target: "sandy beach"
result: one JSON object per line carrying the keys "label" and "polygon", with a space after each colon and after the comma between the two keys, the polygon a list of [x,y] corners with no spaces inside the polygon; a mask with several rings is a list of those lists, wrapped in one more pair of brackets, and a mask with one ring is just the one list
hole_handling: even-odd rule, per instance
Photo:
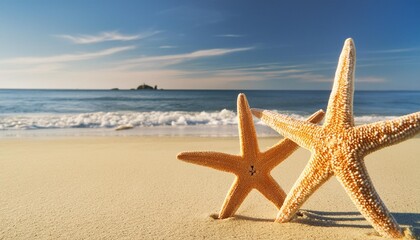
{"label": "sandy beach", "polygon": [[[234,239],[381,239],[359,213],[336,179],[332,179],[315,193],[302,208],[304,216],[285,224],[273,223],[277,211],[276,207],[256,191],[252,191],[234,217],[219,221],[215,217],[234,178],[231,174],[183,162],[176,159],[177,153],[187,150],[213,150],[236,154],[239,150],[237,138],[162,137],[115,137],[73,137],[4,139],[0,140],[0,239]],[[397,145],[379,151],[368,156],[366,162],[371,177],[379,194],[398,222],[405,227],[410,226],[419,235],[420,203],[420,179],[418,175],[420,138],[416,137]],[[271,173],[287,193],[310,157],[308,150],[300,149]],[[261,151],[278,142],[279,138],[261,138],[260,143]]]}

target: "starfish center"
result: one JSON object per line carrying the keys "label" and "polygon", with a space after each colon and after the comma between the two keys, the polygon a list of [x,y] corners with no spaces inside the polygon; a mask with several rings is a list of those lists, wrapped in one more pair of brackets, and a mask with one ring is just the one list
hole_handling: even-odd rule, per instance
{"label": "starfish center", "polygon": [[345,143],[343,141],[342,136],[330,135],[325,139],[325,143],[326,143],[323,147],[325,152],[327,152],[333,155],[336,155],[340,153],[343,148]]}
{"label": "starfish center", "polygon": [[323,145],[318,145],[319,153],[323,156],[326,161],[330,161],[331,167],[336,170],[342,168],[350,162],[354,160],[354,156],[356,156],[359,148],[357,144],[354,140],[354,136],[353,133],[348,132],[346,133],[330,133],[321,141],[326,143]]}
{"label": "starfish center", "polygon": [[254,166],[255,165],[251,165],[250,167],[249,174],[252,176],[254,176],[256,173],[257,172]]}

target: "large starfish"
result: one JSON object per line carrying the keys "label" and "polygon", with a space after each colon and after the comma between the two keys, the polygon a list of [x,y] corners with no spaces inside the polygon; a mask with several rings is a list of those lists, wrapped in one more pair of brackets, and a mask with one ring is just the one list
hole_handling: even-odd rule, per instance
{"label": "large starfish", "polygon": [[286,222],[290,220],[306,200],[324,183],[332,176],[336,176],[358,209],[363,215],[379,233],[387,237],[403,237],[403,232],[378,195],[371,181],[364,163],[364,156],[382,148],[405,140],[419,132],[420,128],[420,111],[391,120],[362,125],[354,127],[353,110],[353,92],[355,64],[355,47],[352,39],[347,39],[344,44],[336,72],[332,92],[330,96],[324,124],[320,126],[297,120],[284,115],[274,113],[266,110],[252,109],[253,114],[283,135],[312,152],[311,158],[299,178],[290,191],[276,218],[276,222]]}
{"label": "large starfish", "polygon": [[[239,94],[237,102],[238,121],[241,155],[233,155],[217,152],[182,152],[176,158],[188,162],[213,168],[219,170],[234,173],[236,177],[226,197],[219,215],[221,219],[229,217],[235,213],[250,191],[254,188],[261,192],[264,196],[275,204],[277,208],[280,208],[286,196],[283,190],[273,178],[270,174],[272,169],[284,160],[299,147],[291,140],[285,139],[264,152],[260,152],[258,145],[253,119],[248,103],[244,94]],[[324,115],[324,111],[320,110],[311,116],[308,120],[315,123],[321,121]]]}

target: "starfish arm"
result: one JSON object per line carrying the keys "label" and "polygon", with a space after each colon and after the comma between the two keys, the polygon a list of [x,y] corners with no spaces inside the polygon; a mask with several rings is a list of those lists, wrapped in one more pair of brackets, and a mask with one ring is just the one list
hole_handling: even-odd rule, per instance
{"label": "starfish arm", "polygon": [[365,166],[362,161],[351,161],[347,167],[343,167],[343,170],[335,174],[339,181],[344,187],[346,191],[358,209],[362,214],[380,234],[387,237],[397,238],[401,238],[403,234],[401,229],[384,204],[377,193],[372,183]]}
{"label": "starfish arm", "polygon": [[261,164],[263,168],[272,169],[290,156],[293,152],[297,150],[299,146],[288,138],[282,140],[277,144],[261,154],[260,161],[261,159]]}
{"label": "starfish arm", "polygon": [[390,120],[359,126],[354,129],[360,138],[360,142],[365,144],[365,154],[376,151],[380,149],[403,141],[415,135],[420,132],[420,112],[410,114]]}
{"label": "starfish arm", "polygon": [[238,124],[240,143],[241,155],[248,159],[252,160],[256,159],[258,154],[259,150],[256,133],[254,125],[252,113],[251,113],[245,94],[239,94],[237,101],[238,120]]}
{"label": "starfish arm", "polygon": [[[298,146],[296,143],[291,140],[286,138],[281,141],[277,144],[268,150],[263,153],[262,152],[262,156],[263,157],[259,158],[264,160],[263,164],[269,168],[272,169],[283,161],[289,156],[296,150],[297,150]],[[324,116],[324,112],[320,109],[305,120],[312,123],[319,123],[322,119]]]}
{"label": "starfish arm", "polygon": [[216,152],[212,152],[183,152],[178,154],[177,158],[183,161],[212,168],[223,171],[228,172],[236,173],[240,167],[240,162],[243,159],[239,156]]}
{"label": "starfish arm", "polygon": [[268,175],[264,180],[259,182],[256,187],[256,189],[260,192],[268,199],[275,204],[278,209],[281,207],[286,197],[286,193],[284,191],[279,185],[273,178],[271,175]]}
{"label": "starfish arm", "polygon": [[292,118],[285,115],[275,113],[267,110],[255,109],[250,109],[254,115],[275,130],[285,137],[288,138],[298,144],[298,145],[307,149],[311,149],[312,143],[317,137],[321,129],[321,127],[314,124]]}
{"label": "starfish arm", "polygon": [[320,157],[314,154],[302,173],[288,194],[283,205],[280,210],[276,218],[276,222],[287,222],[291,220],[294,215],[310,196],[324,183],[332,176],[332,173],[328,171],[328,164]]}
{"label": "starfish arm", "polygon": [[353,40],[349,38],[345,41],[339,60],[334,80],[332,91],[330,96],[326,113],[326,120],[324,126],[339,127],[350,127],[354,126],[353,111],[354,74],[355,70],[356,54]]}
{"label": "starfish arm", "polygon": [[222,219],[227,218],[233,216],[244,200],[249,193],[252,189],[251,187],[244,182],[242,182],[237,176],[229,191],[225,199],[221,210],[219,214],[219,218]]}

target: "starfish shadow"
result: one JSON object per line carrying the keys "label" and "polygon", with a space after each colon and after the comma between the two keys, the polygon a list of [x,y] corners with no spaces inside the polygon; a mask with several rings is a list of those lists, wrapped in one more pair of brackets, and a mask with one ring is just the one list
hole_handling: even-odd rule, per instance
{"label": "starfish shadow", "polygon": [[347,222],[356,221],[361,221],[365,219],[366,218],[363,218],[359,212],[329,212],[310,210],[302,210],[296,215],[299,217],[303,217],[325,221],[343,221]]}
{"label": "starfish shadow", "polygon": [[366,228],[373,228],[367,224],[362,224],[350,223],[357,221],[363,221],[364,219],[359,212],[330,212],[307,210],[302,210],[297,213],[295,219],[294,217],[293,222],[305,224],[313,226],[340,227]]}
{"label": "starfish shadow", "polygon": [[420,213],[391,213],[399,224],[406,225],[410,227],[415,235],[416,236],[420,236]]}
{"label": "starfish shadow", "polygon": [[[297,217],[292,221],[298,223],[307,224],[313,226],[341,227],[366,228],[373,228],[367,224],[357,224],[345,223],[348,222],[361,221],[365,220],[359,212],[332,212],[309,210],[302,210],[298,212]],[[416,236],[420,235],[420,213],[392,213],[393,216],[399,224],[409,226],[413,232]],[[274,219],[270,218],[259,218],[242,215],[235,214],[235,215],[227,219],[235,219],[248,221],[261,222],[274,222]],[[211,214],[210,217],[218,221],[218,214]]]}
{"label": "starfish shadow", "polygon": [[[296,222],[316,226],[344,227],[368,228],[372,227],[368,224],[353,224],[350,222],[361,221],[365,220],[359,212],[331,212],[308,210],[302,210],[293,221]],[[416,235],[420,233],[420,213],[392,213],[393,216],[399,224],[409,226],[413,230]]]}

